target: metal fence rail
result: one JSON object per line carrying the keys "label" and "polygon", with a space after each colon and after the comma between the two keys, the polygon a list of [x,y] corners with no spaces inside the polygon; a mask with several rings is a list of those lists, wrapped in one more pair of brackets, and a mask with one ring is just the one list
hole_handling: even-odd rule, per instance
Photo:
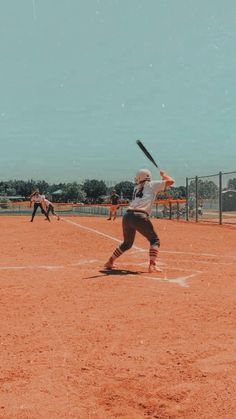
{"label": "metal fence rail", "polygon": [[[109,204],[102,204],[86,205],[67,203],[54,203],[55,208],[56,212],[60,215],[77,216],[108,216],[109,212],[110,206]],[[167,199],[165,200],[156,200],[152,207],[152,217],[157,218],[180,219],[180,218],[184,219],[186,212],[186,199]],[[6,203],[0,204],[0,215],[26,215],[30,216],[32,212],[32,207],[31,209],[28,202],[23,202],[13,203]],[[123,216],[127,208],[128,204],[120,204],[117,213],[117,217]],[[41,215],[41,211],[39,209],[36,215]]]}

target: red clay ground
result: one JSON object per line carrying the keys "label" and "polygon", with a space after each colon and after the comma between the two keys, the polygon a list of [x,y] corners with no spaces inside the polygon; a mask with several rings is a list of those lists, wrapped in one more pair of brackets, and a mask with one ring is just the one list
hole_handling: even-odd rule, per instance
{"label": "red clay ground", "polygon": [[[8,419],[63,418],[117,418],[136,419],[149,417],[162,419],[175,418],[199,419],[236,418],[236,330],[235,302],[236,282],[236,230],[225,227],[161,220],[154,220],[161,239],[160,264],[163,268],[163,274],[147,274],[147,251],[132,249],[117,261],[117,270],[111,276],[102,271],[103,265],[117,244],[113,239],[121,240],[121,219],[109,223],[105,218],[65,218],[61,223],[53,219],[51,225],[38,216],[32,224],[27,217],[1,217],[0,218],[1,243],[0,262],[0,283],[1,287],[0,308],[1,321],[0,338],[0,418]],[[147,249],[147,242],[138,235],[135,244],[142,249]],[[86,231],[81,226],[92,229]],[[99,232],[112,237],[102,236]]]}

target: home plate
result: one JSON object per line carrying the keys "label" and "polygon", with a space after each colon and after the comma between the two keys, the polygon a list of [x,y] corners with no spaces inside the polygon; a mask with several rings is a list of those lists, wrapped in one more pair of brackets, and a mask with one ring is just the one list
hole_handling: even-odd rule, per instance
{"label": "home plate", "polygon": [[200,271],[189,270],[187,274],[185,269],[166,267],[161,264],[157,267],[162,271],[156,272],[148,273],[148,268],[147,264],[143,264],[139,264],[139,270],[137,264],[135,266],[126,264],[121,264],[123,265],[121,269],[124,271],[130,272],[130,276],[132,271],[139,274],[143,278],[154,281],[164,282],[169,283],[176,284],[182,287],[189,287],[188,280],[192,279],[201,273]]}

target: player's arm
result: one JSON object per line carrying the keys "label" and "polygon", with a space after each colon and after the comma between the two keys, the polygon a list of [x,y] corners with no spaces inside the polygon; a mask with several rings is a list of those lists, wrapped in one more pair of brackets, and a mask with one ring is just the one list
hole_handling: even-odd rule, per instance
{"label": "player's arm", "polygon": [[44,198],[42,201],[42,206],[45,211],[47,211],[47,207],[48,209],[47,204]]}
{"label": "player's arm", "polygon": [[174,184],[175,180],[174,182],[174,179],[173,179],[163,171],[161,169],[160,174],[160,175],[163,181],[165,181],[165,189],[169,187]]}
{"label": "player's arm", "polygon": [[162,179],[162,181],[151,181],[151,186],[154,193],[157,194],[163,191],[174,183],[174,179],[173,179],[169,176],[163,171],[160,171],[160,175]]}
{"label": "player's arm", "polygon": [[34,198],[33,197],[36,193],[36,191],[32,192],[32,193],[29,198],[32,199],[30,198]]}

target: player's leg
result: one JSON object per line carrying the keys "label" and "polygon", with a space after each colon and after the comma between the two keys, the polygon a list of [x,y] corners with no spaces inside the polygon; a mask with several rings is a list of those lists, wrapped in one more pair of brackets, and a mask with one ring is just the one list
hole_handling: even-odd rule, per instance
{"label": "player's leg", "polygon": [[105,268],[112,269],[115,260],[123,254],[123,253],[131,248],[134,242],[136,231],[134,227],[132,225],[132,218],[133,214],[129,213],[126,213],[123,217],[122,223],[123,231],[123,236],[124,238],[122,244],[116,248],[112,255],[109,259],[107,263],[105,264]]}
{"label": "player's leg", "polygon": [[50,217],[49,219],[48,211],[46,212],[42,205],[43,204],[39,204],[41,209],[42,214],[45,215],[46,219],[50,222]]}
{"label": "player's leg", "polygon": [[116,218],[117,214],[117,206],[114,206],[113,211],[113,222]]}
{"label": "player's leg", "polygon": [[45,211],[46,215],[44,213],[45,217],[45,220],[49,219],[46,217],[48,216],[49,218],[50,211],[50,207],[48,207],[50,206],[46,207]]}
{"label": "player's leg", "polygon": [[107,220],[111,220],[112,216],[112,208],[110,205],[109,212],[109,218],[108,216]]}
{"label": "player's leg", "polygon": [[58,221],[60,220],[60,219],[59,215],[55,212],[55,209],[53,205],[50,205],[50,208],[52,215],[56,216]]}
{"label": "player's leg", "polygon": [[136,217],[136,227],[137,231],[145,237],[146,237],[150,244],[149,253],[149,272],[157,271],[161,271],[161,269],[157,268],[156,264],[158,256],[159,251],[160,243],[159,237],[154,229],[153,225],[148,217],[144,214],[138,214]]}
{"label": "player's leg", "polygon": [[53,205],[51,210],[53,215],[56,216],[58,221],[60,220],[60,219],[59,215],[55,212],[55,209]]}
{"label": "player's leg", "polygon": [[29,221],[33,222],[35,215],[39,205],[38,203],[34,203],[34,207],[33,212],[31,218],[31,220]]}

